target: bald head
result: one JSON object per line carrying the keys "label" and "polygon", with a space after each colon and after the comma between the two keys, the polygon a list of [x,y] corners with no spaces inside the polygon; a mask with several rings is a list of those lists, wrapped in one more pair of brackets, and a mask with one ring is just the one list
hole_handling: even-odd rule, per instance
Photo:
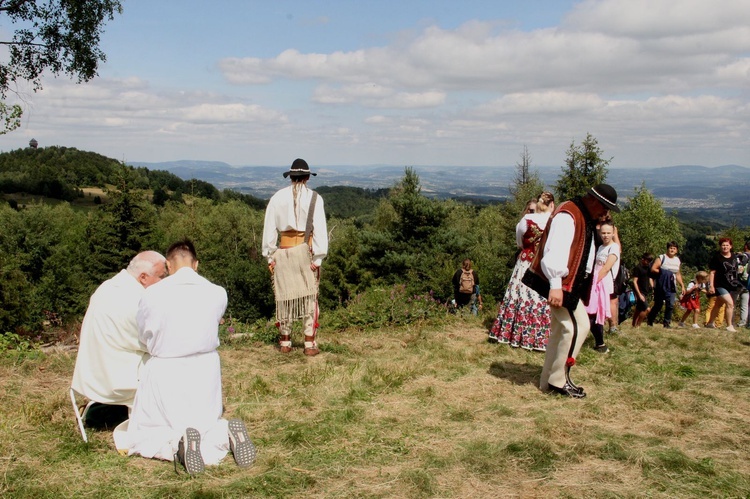
{"label": "bald head", "polygon": [[131,261],[127,268],[127,272],[132,276],[145,288],[159,281],[167,276],[166,260],[164,256],[157,252],[148,250],[137,254]]}

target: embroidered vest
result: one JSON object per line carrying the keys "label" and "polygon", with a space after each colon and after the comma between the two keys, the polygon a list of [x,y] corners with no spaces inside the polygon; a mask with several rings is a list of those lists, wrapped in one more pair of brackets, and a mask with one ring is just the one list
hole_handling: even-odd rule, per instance
{"label": "embroidered vest", "polygon": [[569,253],[567,267],[570,272],[562,279],[563,305],[571,311],[577,307],[579,299],[583,300],[584,304],[588,303],[591,285],[591,276],[586,276],[586,264],[589,255],[594,234],[594,223],[580,199],[578,198],[571,201],[565,202],[558,206],[550,218],[542,236],[537,253],[529,269],[523,277],[523,283],[535,290],[546,299],[549,293],[549,282],[541,268],[541,261],[552,221],[560,213],[567,213],[574,219],[574,237]]}

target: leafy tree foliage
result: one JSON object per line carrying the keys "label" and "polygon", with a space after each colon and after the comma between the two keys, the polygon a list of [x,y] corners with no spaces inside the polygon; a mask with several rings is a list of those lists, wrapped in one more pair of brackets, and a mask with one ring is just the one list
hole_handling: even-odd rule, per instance
{"label": "leafy tree foliage", "polygon": [[0,207],[0,299],[2,303],[0,314],[0,332],[22,329],[39,329],[44,319],[53,315],[62,318],[74,318],[82,314],[94,285],[94,281],[87,265],[86,248],[84,241],[85,216],[72,210],[66,203],[54,207],[38,205],[17,212],[6,206]]}
{"label": "leafy tree foliage", "polygon": [[555,187],[556,191],[556,199],[560,202],[571,199],[577,196],[583,196],[592,187],[605,181],[607,174],[607,168],[612,159],[603,159],[603,151],[599,148],[597,139],[589,133],[581,144],[577,146],[572,142],[566,154],[566,161]]}
{"label": "leafy tree foliage", "polygon": [[22,81],[30,82],[34,91],[42,89],[41,76],[45,71],[55,75],[64,74],[75,78],[80,82],[88,81],[97,76],[98,65],[107,59],[99,47],[100,39],[106,21],[113,19],[115,14],[122,13],[120,0],[2,0],[0,4],[0,14],[7,22],[2,24],[6,27],[10,24],[15,26],[11,40],[0,40],[8,51],[8,61],[0,64],[0,117],[4,125],[0,134],[4,134],[20,126],[21,107],[17,104],[9,106],[4,102],[9,91]]}
{"label": "leafy tree foliage", "polygon": [[372,275],[375,282],[389,284],[406,281],[408,290],[417,293],[434,291],[445,297],[450,296],[448,292],[451,272],[457,255],[466,254],[469,239],[461,236],[461,232],[447,223],[451,202],[429,199],[422,195],[419,177],[412,168],[406,168],[404,177],[392,190],[387,202],[380,205],[373,227],[364,229],[360,236],[361,245],[358,257],[361,268]]}
{"label": "leafy tree foliage", "polygon": [[327,216],[339,218],[354,218],[361,224],[365,222],[371,222],[373,217],[374,212],[380,200],[386,198],[390,189],[365,189],[357,187],[343,186],[324,186],[315,189],[326,201],[325,206]]}
{"label": "leafy tree foliage", "polygon": [[665,212],[660,201],[653,196],[643,183],[642,186],[634,190],[633,196],[629,198],[623,210],[619,213],[612,214],[622,245],[622,262],[629,268],[635,266],[643,253],[650,252],[656,255],[666,252],[666,242],[673,241],[677,242],[680,248],[684,248],[685,239],[680,230],[678,220]]}
{"label": "leafy tree foliage", "polygon": [[[44,321],[54,317],[73,321],[83,316],[92,290],[125,266],[135,253],[148,248],[163,252],[175,240],[190,236],[198,249],[201,273],[226,288],[229,296],[228,316],[244,321],[273,318],[274,306],[273,293],[265,259],[260,256],[265,202],[233,191],[217,192],[199,183],[190,184],[165,172],[151,171],[114,162],[101,169],[99,164],[78,168],[93,157],[71,149],[53,148],[40,154],[32,151],[13,151],[13,169],[6,169],[8,155],[0,154],[0,177],[6,179],[32,178],[39,186],[51,177],[74,187],[81,178],[100,178],[107,187],[107,203],[84,210],[74,209],[66,202],[53,206],[31,202],[17,210],[4,203],[0,210],[0,332],[42,331]],[[404,300],[430,295],[430,303],[446,301],[452,297],[451,278],[463,259],[470,258],[478,272],[487,310],[502,297],[515,261],[515,228],[521,209],[512,203],[481,206],[455,201],[423,197],[418,175],[408,167],[401,181],[384,194],[342,188],[325,189],[326,207],[337,206],[341,213],[328,213],[329,253],[321,272],[320,303],[324,309],[346,307],[377,287],[381,299]],[[679,224],[642,184],[628,200],[622,213],[614,215],[623,244],[623,262],[631,268],[643,251],[662,253],[668,239],[680,243],[682,262],[703,269],[716,248],[715,234],[710,226]],[[721,235],[732,235],[738,248],[748,231],[735,226]],[[154,203],[144,185],[158,191],[165,202]],[[356,199],[361,195],[369,213],[357,212]],[[185,187],[184,202],[174,202]],[[190,192],[203,192],[207,197],[193,197]],[[46,158],[42,164],[34,162],[36,158]]]}

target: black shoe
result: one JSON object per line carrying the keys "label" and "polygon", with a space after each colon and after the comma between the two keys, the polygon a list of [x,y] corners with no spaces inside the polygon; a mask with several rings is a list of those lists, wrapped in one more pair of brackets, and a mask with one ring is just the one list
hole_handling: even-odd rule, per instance
{"label": "black shoe", "polygon": [[584,393],[584,390],[582,386],[578,386],[573,383],[572,381],[569,381],[565,383],[570,386],[573,390],[578,392],[579,393]]}
{"label": "black shoe", "polygon": [[604,354],[609,353],[608,347],[604,344],[602,345],[600,345],[593,347],[593,351],[594,350],[597,352]]}
{"label": "black shoe", "polygon": [[548,385],[550,390],[560,395],[567,396],[573,398],[583,398],[587,396],[581,387],[575,387],[570,384],[566,382],[562,388],[556,387],[552,385]]}
{"label": "black shoe", "polygon": [[245,425],[243,421],[238,419],[233,419],[228,421],[228,428],[230,449],[233,454],[236,464],[240,467],[249,467],[255,460],[257,451],[250,439]]}
{"label": "black shoe", "polygon": [[188,427],[178,445],[178,451],[174,454],[175,470],[177,461],[184,466],[188,474],[193,475],[200,473],[204,471],[205,465],[200,450],[200,434],[196,429]]}

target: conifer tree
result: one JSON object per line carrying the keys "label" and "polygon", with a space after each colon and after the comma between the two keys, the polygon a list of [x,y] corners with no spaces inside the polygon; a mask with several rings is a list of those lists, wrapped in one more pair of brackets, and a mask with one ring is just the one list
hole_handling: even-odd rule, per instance
{"label": "conifer tree", "polygon": [[515,214],[521,212],[528,201],[532,199],[536,199],[545,187],[537,171],[531,171],[531,156],[526,145],[524,145],[520,161],[516,166],[517,170],[514,179],[514,184],[509,188],[512,198],[510,209],[510,213]]}
{"label": "conifer tree", "polygon": [[603,159],[603,151],[599,148],[597,140],[589,132],[583,142],[577,146],[572,142],[566,154],[566,161],[555,187],[556,200],[560,202],[584,195],[593,186],[605,182],[608,170],[607,169],[612,159]]}

